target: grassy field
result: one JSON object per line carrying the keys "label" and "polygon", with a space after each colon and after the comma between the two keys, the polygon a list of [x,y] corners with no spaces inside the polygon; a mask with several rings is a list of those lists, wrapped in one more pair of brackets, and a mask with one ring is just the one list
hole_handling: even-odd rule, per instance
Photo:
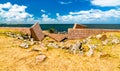
{"label": "grassy field", "polygon": [[[88,57],[84,55],[76,54],[70,54],[68,51],[68,50],[57,48],[59,49],[53,48],[48,48],[48,50],[42,51],[31,51],[31,49],[35,46],[39,46],[37,47],[41,46],[37,44],[36,45],[29,47],[31,48],[26,49],[19,47],[20,43],[24,41],[22,40],[10,37],[7,36],[2,33],[7,31],[3,30],[0,30],[1,34],[0,32],[0,71],[120,71],[120,44],[115,44],[103,46],[101,45],[94,51],[94,55],[92,57]],[[47,56],[47,59],[45,61],[41,62],[36,62],[36,56],[38,56],[40,52],[41,52]],[[120,33],[107,33],[107,35],[113,34],[120,38]],[[92,39],[92,43],[101,43],[95,39]],[[47,41],[45,39],[49,37],[47,37],[41,42],[47,44]],[[105,54],[101,58],[100,56],[101,52]],[[72,43],[73,42],[77,40],[68,40],[68,41]],[[55,42],[58,43],[59,45],[59,42]]]}

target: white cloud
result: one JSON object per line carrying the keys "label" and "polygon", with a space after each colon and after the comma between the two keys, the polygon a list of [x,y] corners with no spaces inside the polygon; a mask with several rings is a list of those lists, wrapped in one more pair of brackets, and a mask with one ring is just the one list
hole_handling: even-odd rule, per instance
{"label": "white cloud", "polygon": [[25,8],[26,10],[27,6],[22,6],[24,5],[21,6],[16,4],[12,5],[10,2],[6,2],[8,3],[0,4],[0,21],[3,23],[13,23],[11,24],[18,23],[29,23],[25,21],[28,20],[26,19],[33,18],[33,15],[30,14],[25,11]]}
{"label": "white cloud", "polygon": [[109,6],[120,6],[120,0],[91,0],[91,2],[93,5],[97,5],[102,7]]}
{"label": "white cloud", "polygon": [[42,14],[41,18],[39,20],[40,23],[47,24],[53,23],[53,24],[57,23],[57,20],[53,18],[49,18],[48,15],[44,14]]}
{"label": "white cloud", "polygon": [[41,8],[41,12],[45,13],[46,11],[42,9]]}
{"label": "white cloud", "polygon": [[63,4],[71,4],[72,2],[71,1],[65,2],[62,1],[58,3]]}
{"label": "white cloud", "polygon": [[61,16],[60,15],[56,18],[60,21],[63,21],[65,23],[86,23],[84,24],[91,23],[95,23],[93,24],[102,23],[116,23],[114,22],[119,23],[120,23],[119,18],[120,20],[120,9],[112,9],[107,11],[103,11],[98,9],[90,9],[92,10],[85,11],[73,12],[69,12],[69,15],[65,15]]}
{"label": "white cloud", "polygon": [[8,3],[2,4],[0,4],[0,23],[13,23],[11,24],[18,23],[33,23],[38,22],[46,24],[46,23],[48,24],[53,23],[53,24],[57,23],[55,24],[60,23],[66,23],[70,24],[71,23],[75,23],[90,24],[90,23],[93,24],[104,24],[102,23],[111,24],[120,24],[120,8],[116,9],[111,9],[107,11],[104,11],[97,9],[86,10],[85,12],[85,10],[76,12],[70,12],[66,15],[61,15],[58,13],[56,13],[56,18],[54,18],[48,17],[51,15],[47,14],[43,14],[39,17],[37,18],[33,16],[35,15],[30,14],[27,12],[26,11],[27,6],[23,6],[23,5],[21,6],[16,4],[12,5],[9,1]]}
{"label": "white cloud", "polygon": [[48,17],[48,15],[43,14],[40,22],[45,23],[67,23],[65,24],[69,23],[67,24],[74,23],[89,24],[119,24],[120,22],[119,18],[120,20],[120,9],[112,9],[107,11],[103,11],[98,9],[92,9],[90,10],[85,11],[73,12],[69,12],[69,14],[67,15],[61,15],[58,13],[56,13],[57,18],[56,16],[56,18],[52,18]]}

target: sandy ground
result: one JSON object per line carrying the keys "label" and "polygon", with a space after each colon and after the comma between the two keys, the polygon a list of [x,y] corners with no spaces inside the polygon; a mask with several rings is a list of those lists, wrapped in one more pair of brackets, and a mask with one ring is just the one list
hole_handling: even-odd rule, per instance
{"label": "sandy ground", "polygon": [[[24,40],[15,39],[17,38],[8,37],[2,34],[0,34],[0,71],[120,71],[120,44],[114,45],[114,47],[112,46],[107,46],[104,52],[108,53],[112,56],[107,56],[100,58],[99,56],[99,52],[95,52],[95,55],[93,57],[89,57],[78,54],[71,54],[67,52],[69,51],[62,49],[58,49],[52,48],[47,50],[49,51],[42,51],[38,52],[34,51],[30,51],[33,46],[32,46],[28,49],[26,49],[19,47],[20,43]],[[36,56],[38,56],[40,52],[41,52],[47,56],[47,59],[45,61],[41,62],[36,62]],[[40,45],[35,45],[38,46]]]}

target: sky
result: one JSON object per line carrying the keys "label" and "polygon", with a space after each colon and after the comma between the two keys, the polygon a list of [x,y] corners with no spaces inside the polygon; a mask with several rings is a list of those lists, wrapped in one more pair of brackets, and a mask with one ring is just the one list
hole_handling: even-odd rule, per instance
{"label": "sky", "polygon": [[71,24],[75,23],[82,24],[120,24],[120,0],[0,0],[0,24],[32,24],[36,22],[38,22],[42,24]]}

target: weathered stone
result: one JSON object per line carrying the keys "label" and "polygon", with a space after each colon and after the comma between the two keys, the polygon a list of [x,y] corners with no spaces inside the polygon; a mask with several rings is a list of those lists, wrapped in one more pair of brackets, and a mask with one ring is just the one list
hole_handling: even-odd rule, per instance
{"label": "weathered stone", "polygon": [[91,44],[87,44],[87,46],[91,49],[93,49],[97,47],[97,45]]}
{"label": "weathered stone", "polygon": [[119,44],[120,42],[120,40],[117,38],[116,38],[112,40],[112,44]]}
{"label": "weathered stone", "polygon": [[39,47],[34,47],[33,46],[32,51],[41,51],[43,49]]}
{"label": "weathered stone", "polygon": [[38,55],[40,56],[36,56],[36,62],[42,62],[48,57],[45,55]]}
{"label": "weathered stone", "polygon": [[89,57],[91,57],[94,53],[93,49],[91,48],[87,53],[86,51],[86,55]]}
{"label": "weathered stone", "polygon": [[102,35],[100,38],[101,41],[103,41],[107,39],[107,36],[106,35]]}
{"label": "weathered stone", "polygon": [[109,41],[107,38],[106,40],[102,41],[103,46],[104,45],[107,45]]}
{"label": "weathered stone", "polygon": [[50,43],[46,46],[51,47],[58,48],[60,47],[56,44],[54,43]]}
{"label": "weathered stone", "polygon": [[78,50],[80,50],[82,46],[82,43],[78,41],[71,47],[70,51],[74,54],[76,54]]}
{"label": "weathered stone", "polygon": [[21,42],[20,47],[25,48],[29,48],[29,44],[25,42],[23,43],[22,44]]}
{"label": "weathered stone", "polygon": [[57,41],[59,42],[65,39],[66,37],[67,39],[67,35],[65,34],[56,34],[52,33],[54,34],[46,33],[44,34],[46,35],[51,38],[52,38]]}
{"label": "weathered stone", "polygon": [[40,41],[44,38],[44,34],[43,34],[41,29],[38,23],[36,23],[30,28],[31,34],[31,35],[35,40]]}

